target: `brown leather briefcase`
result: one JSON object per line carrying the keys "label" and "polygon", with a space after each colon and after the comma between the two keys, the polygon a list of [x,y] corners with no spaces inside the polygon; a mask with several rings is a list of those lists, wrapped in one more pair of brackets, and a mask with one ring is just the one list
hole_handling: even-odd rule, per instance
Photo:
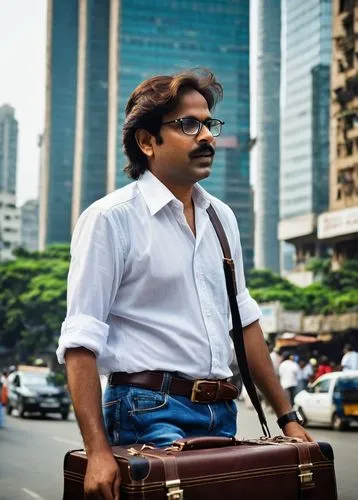
{"label": "brown leather briefcase", "polygon": [[[249,441],[240,441],[228,438],[197,438],[177,441],[169,448],[161,449],[138,445],[131,447],[113,447],[113,452],[118,462],[122,476],[121,491],[121,499],[172,500],[189,500],[212,499],[239,500],[264,498],[266,500],[337,500],[332,448],[326,443],[301,443],[297,440],[281,437],[265,438]],[[78,500],[83,498],[83,486],[87,460],[85,451],[73,451],[66,454],[64,466],[64,500]]]}

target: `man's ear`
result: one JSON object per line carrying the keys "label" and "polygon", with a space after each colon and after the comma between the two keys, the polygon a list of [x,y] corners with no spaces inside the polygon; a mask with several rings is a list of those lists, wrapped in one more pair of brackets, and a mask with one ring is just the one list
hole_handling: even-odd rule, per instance
{"label": "man's ear", "polygon": [[154,136],[150,134],[147,130],[143,129],[137,129],[135,133],[135,137],[138,145],[142,152],[148,157],[152,157],[154,153],[153,146]]}

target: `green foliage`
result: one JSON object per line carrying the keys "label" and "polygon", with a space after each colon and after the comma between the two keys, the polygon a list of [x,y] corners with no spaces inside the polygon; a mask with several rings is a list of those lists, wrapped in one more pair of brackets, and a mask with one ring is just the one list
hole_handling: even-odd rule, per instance
{"label": "green foliage", "polygon": [[20,358],[25,359],[36,352],[47,348],[55,342],[59,334],[61,325],[66,313],[66,282],[69,264],[69,245],[56,245],[43,252],[29,252],[23,249],[16,250],[17,259],[0,264],[0,344],[17,350]]}
{"label": "green foliage", "polygon": [[[70,255],[68,245],[55,245],[42,252],[29,252],[21,248],[16,250],[17,260],[0,263],[0,345],[10,348],[15,348],[20,358],[25,360],[44,349],[55,346],[60,332],[61,324],[66,314],[66,289]],[[344,313],[349,311],[358,310],[358,261],[346,261],[338,271],[332,271],[330,261],[326,259],[313,259],[308,266],[319,280],[305,288],[299,288],[287,280],[267,270],[249,270],[247,277],[247,284],[253,297],[260,303],[280,301],[285,309],[295,311],[301,310],[306,314],[323,314]]]}
{"label": "green foliage", "polygon": [[306,269],[312,270],[318,281],[304,288],[298,287],[268,270],[252,270],[248,273],[247,282],[251,295],[260,303],[276,301],[281,302],[285,310],[302,310],[306,315],[323,314],[339,314],[351,311],[358,310],[358,262],[354,260],[346,260],[338,271],[331,271],[331,261],[327,259],[312,259]]}

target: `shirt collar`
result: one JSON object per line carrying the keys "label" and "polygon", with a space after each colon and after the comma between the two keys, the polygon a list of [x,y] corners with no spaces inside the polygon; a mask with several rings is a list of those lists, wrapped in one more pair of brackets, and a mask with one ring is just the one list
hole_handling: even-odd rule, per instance
{"label": "shirt collar", "polygon": [[[142,195],[150,211],[151,215],[155,215],[158,212],[165,206],[174,200],[180,203],[169,189],[154,175],[147,169],[137,182],[138,188]],[[201,208],[205,209],[209,206],[210,202],[208,198],[208,194],[202,187],[195,183],[193,191],[193,199],[195,204]]]}

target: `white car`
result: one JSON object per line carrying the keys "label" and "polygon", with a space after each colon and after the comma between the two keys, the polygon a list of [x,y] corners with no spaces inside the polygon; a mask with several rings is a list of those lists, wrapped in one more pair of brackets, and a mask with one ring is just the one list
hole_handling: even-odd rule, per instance
{"label": "white car", "polygon": [[295,406],[302,416],[305,423],[328,424],[336,430],[344,430],[354,421],[358,422],[358,371],[344,371],[342,372],[333,372],[320,377],[305,390],[298,393],[294,398]]}

